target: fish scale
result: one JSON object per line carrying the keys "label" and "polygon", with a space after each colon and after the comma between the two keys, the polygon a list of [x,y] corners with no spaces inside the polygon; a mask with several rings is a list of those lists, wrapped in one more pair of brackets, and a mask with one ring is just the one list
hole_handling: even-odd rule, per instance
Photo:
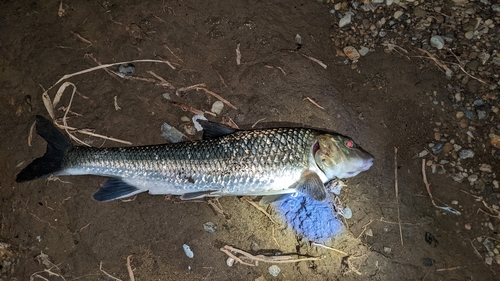
{"label": "fish scale", "polygon": [[[149,187],[150,193],[160,192],[167,192],[173,194],[217,189],[222,193],[231,193],[239,190],[243,194],[268,191],[274,189],[280,190],[288,188],[287,181],[300,177],[301,171],[308,167],[308,154],[314,141],[315,131],[308,129],[279,128],[255,131],[242,131],[217,139],[205,141],[186,142],[171,144],[124,148],[108,148],[74,147],[68,152],[63,165],[68,174],[96,174],[113,177],[119,177],[139,187],[143,185]],[[282,184],[278,187],[271,183],[281,179]]]}

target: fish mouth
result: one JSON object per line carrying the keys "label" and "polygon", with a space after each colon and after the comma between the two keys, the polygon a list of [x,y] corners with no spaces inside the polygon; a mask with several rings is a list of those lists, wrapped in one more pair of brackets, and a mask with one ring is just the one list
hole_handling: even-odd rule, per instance
{"label": "fish mouth", "polygon": [[361,171],[366,171],[372,167],[373,163],[373,158],[365,160],[361,168],[363,170]]}

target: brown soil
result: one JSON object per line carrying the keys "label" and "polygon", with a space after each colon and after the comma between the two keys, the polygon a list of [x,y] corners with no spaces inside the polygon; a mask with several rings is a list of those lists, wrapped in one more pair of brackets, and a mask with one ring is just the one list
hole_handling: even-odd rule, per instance
{"label": "brown soil", "polygon": [[[469,190],[468,184],[458,184],[448,176],[428,173],[433,195],[447,204],[456,199],[462,215],[456,216],[434,208],[422,182],[421,159],[412,158],[434,139],[434,122],[447,122],[453,114],[447,100],[446,79],[430,62],[378,49],[362,58],[355,70],[338,55],[329,36],[333,20],[327,9],[315,1],[238,2],[234,1],[146,1],[134,4],[130,1],[64,1],[65,16],[58,16],[58,2],[1,1],[0,6],[0,48],[1,134],[0,163],[1,219],[0,240],[11,245],[9,249],[15,256],[11,266],[3,265],[4,280],[27,280],[37,272],[49,280],[64,280],[42,272],[48,267],[35,258],[43,252],[57,268],[49,269],[69,280],[111,280],[99,268],[121,280],[129,280],[125,259],[130,255],[136,280],[253,280],[263,275],[266,280],[491,280],[499,276],[476,255],[470,241],[483,233],[489,218],[475,212],[482,204],[461,190]],[[276,225],[248,203],[235,197],[220,198],[220,202],[229,219],[217,213],[205,202],[179,202],[163,196],[138,195],[134,201],[102,203],[92,200],[91,196],[106,179],[93,176],[61,177],[59,181],[39,180],[23,184],[14,183],[15,176],[21,168],[45,151],[45,142],[36,135],[28,147],[29,130],[36,114],[48,116],[43,104],[41,87],[48,88],[64,75],[96,66],[90,55],[102,64],[141,59],[167,59],[176,69],[160,63],[136,63],[134,76],[153,78],[147,71],[153,71],[178,88],[202,83],[235,105],[237,110],[225,107],[222,115],[247,128],[263,117],[268,122],[290,122],[336,131],[349,136],[375,156],[375,165],[368,171],[347,181],[348,187],[343,190],[342,199],[353,211],[353,218],[347,221],[349,231],[329,245],[346,252],[347,256],[311,245],[283,225]],[[174,100],[208,111],[215,99],[200,91],[177,97],[173,91],[146,81],[120,79],[100,70],[68,79],[79,88],[71,109],[83,116],[70,118],[70,126],[95,129],[97,133],[131,141],[135,145],[163,143],[159,128],[164,121],[182,129],[180,117],[193,115],[165,102],[162,96],[167,91]],[[268,273],[269,265],[262,263],[255,267],[238,264],[228,268],[225,254],[218,250],[226,244],[256,254],[265,249],[324,257],[322,261],[280,264],[281,272],[277,279]],[[394,147],[398,147],[398,176],[403,241],[401,245],[395,194]],[[327,69],[297,53],[279,50],[296,48],[295,34],[302,35],[303,45],[299,52],[325,62]],[[78,135],[93,146],[115,146],[113,142]],[[215,235],[204,232],[202,225],[210,220],[219,227]],[[439,242],[435,248],[425,242],[425,232],[432,233]],[[181,247],[186,242],[194,252],[194,259],[187,258]],[[242,53],[242,65],[235,65],[237,43]],[[434,259],[435,265],[423,266],[423,258]],[[315,100],[325,111],[306,101],[306,96]],[[70,94],[65,93],[60,104],[68,105]],[[433,100],[444,101],[445,106],[432,104]],[[114,110],[114,97],[122,110]],[[464,229],[466,223],[472,224],[472,231]],[[365,229],[371,229],[373,236],[366,236]],[[31,97],[31,109],[26,100],[27,94]],[[54,97],[57,87],[48,93]],[[220,116],[211,119],[220,122]]]}

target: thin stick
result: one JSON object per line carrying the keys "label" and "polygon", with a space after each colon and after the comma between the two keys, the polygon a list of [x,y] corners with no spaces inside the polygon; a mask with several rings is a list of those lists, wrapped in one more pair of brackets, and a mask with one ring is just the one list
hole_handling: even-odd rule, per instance
{"label": "thin stick", "polygon": [[131,259],[132,255],[128,255],[130,256],[127,256],[127,264],[126,264],[130,279],[130,281],[135,281],[134,273],[133,272],[131,266]]}
{"label": "thin stick", "polygon": [[311,245],[320,247],[330,250],[337,252],[345,256],[349,255],[347,253],[337,249],[330,247],[329,247],[325,245],[313,242]]}
{"label": "thin stick", "polygon": [[219,95],[207,89],[207,88],[202,87],[198,89],[200,89],[213,96],[221,101],[230,107],[236,110],[237,110],[237,107],[232,104],[228,101],[223,98]]}
{"label": "thin stick", "polygon": [[327,68],[327,65],[322,62],[319,60],[310,56],[306,55],[302,53],[298,53],[304,57],[309,59],[310,60],[315,62],[321,66],[325,69]]}
{"label": "thin stick", "polygon": [[260,122],[266,119],[267,118],[263,118],[258,120],[251,126],[253,128]]}
{"label": "thin stick", "polygon": [[236,64],[239,65],[241,64],[241,56],[240,47],[240,43],[237,44],[236,53]]}
{"label": "thin stick", "polygon": [[314,105],[323,110],[325,110],[325,108],[321,106],[316,102],[309,97],[307,97],[302,100],[307,100],[313,104]]}
{"label": "thin stick", "polygon": [[373,219],[370,219],[370,222],[363,226],[362,228],[362,232],[358,235],[357,239],[359,239],[363,234],[366,230],[366,229],[373,221]]}
{"label": "thin stick", "polygon": [[400,236],[401,243],[402,247],[404,247],[402,229],[400,215],[399,197],[398,188],[398,172],[397,155],[398,149],[399,148],[395,147],[394,148],[395,157],[394,155],[395,173],[395,185],[396,203],[397,207],[398,221]]}
{"label": "thin stick", "polygon": [[122,280],[111,275],[102,269],[102,260],[100,263],[100,268],[99,266],[100,271],[104,273],[105,275],[114,280],[118,281],[122,281]]}
{"label": "thin stick", "polygon": [[237,110],[237,108],[228,101],[223,98],[219,95],[211,91],[206,88],[206,84],[202,83],[198,84],[197,84],[190,86],[177,89],[176,93],[179,97],[179,93],[184,92],[186,92],[192,90],[202,90],[218,99],[230,107]]}
{"label": "thin stick", "polygon": [[257,205],[257,204],[246,197],[242,197],[243,200],[249,203],[257,209],[264,214],[269,218],[271,222],[277,225],[278,225],[272,218],[270,214],[269,214],[263,209]]}
{"label": "thin stick", "polygon": [[167,49],[175,58],[182,62],[184,61],[181,59],[176,55],[175,54],[166,44],[163,44],[163,47]]}
{"label": "thin stick", "polygon": [[462,266],[455,266],[457,267],[447,268],[443,268],[435,270],[438,272],[445,271],[450,271],[462,268]]}
{"label": "thin stick", "polygon": [[163,78],[152,71],[146,71],[150,74],[162,82],[163,83],[157,83],[160,85],[166,88],[168,88],[172,90],[173,90],[177,89],[170,83]]}
{"label": "thin stick", "polygon": [[422,159],[422,168],[423,180],[426,187],[426,189],[433,205],[435,207],[446,211],[452,213],[456,215],[460,215],[461,213],[458,211],[445,204],[447,206],[445,207],[436,205],[436,204],[432,195],[430,191],[430,184],[427,180],[426,176],[425,163],[425,159]]}
{"label": "thin stick", "polygon": [[182,103],[169,100],[167,100],[167,102],[174,105],[179,107],[183,110],[185,111],[189,111],[197,115],[204,115],[204,112],[188,105]]}
{"label": "thin stick", "polygon": [[257,266],[254,264],[247,263],[243,261],[238,257],[230,252],[229,250],[222,248],[220,250],[236,261],[242,264],[250,266]]}
{"label": "thin stick", "polygon": [[[311,257],[313,258],[292,259],[292,257],[290,256],[269,256],[259,255],[255,256],[248,253],[242,250],[232,247],[228,245],[225,245],[224,247],[220,249],[223,252],[227,254],[229,250],[229,252],[235,252],[240,254],[251,260],[258,262],[259,261],[269,263],[293,263],[302,261],[321,260],[321,258]],[[247,263],[243,263],[248,265],[250,265]]]}

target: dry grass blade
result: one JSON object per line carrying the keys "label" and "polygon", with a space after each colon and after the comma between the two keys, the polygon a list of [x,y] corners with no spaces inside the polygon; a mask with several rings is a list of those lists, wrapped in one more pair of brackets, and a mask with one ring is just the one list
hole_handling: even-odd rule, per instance
{"label": "dry grass blade", "polygon": [[178,96],[182,95],[180,94],[182,93],[193,90],[202,90],[218,99],[225,104],[234,109],[237,110],[237,108],[232,104],[228,101],[223,98],[219,95],[211,91],[206,88],[206,84],[202,83],[198,84],[197,84],[190,86],[177,89],[176,94]]}
{"label": "dry grass blade", "polygon": [[101,69],[105,69],[110,67],[128,63],[148,62],[161,63],[165,63],[165,62],[161,60],[146,59],[142,59],[140,60],[136,60],[106,64],[102,64],[98,66],[83,70],[73,73],[64,75],[64,76],[59,79],[59,80],[46,90],[46,92],[50,90],[58,84],[63,81],[69,78],[76,76],[94,71]]}
{"label": "dry grass blade", "polygon": [[111,275],[102,269],[102,262],[101,260],[99,268],[101,272],[103,272],[105,275],[113,280],[118,281],[122,281],[122,280]]}
{"label": "dry grass blade", "polygon": [[253,128],[260,122],[265,120],[267,118],[263,118],[258,120],[251,126]]}
{"label": "dry grass blade", "polygon": [[429,58],[433,60],[436,64],[438,66],[444,70],[446,74],[447,77],[451,77],[453,72],[452,71],[451,69],[447,67],[444,63],[439,60],[433,55],[426,50],[419,48],[417,49],[422,52],[423,52],[428,55]]}
{"label": "dry grass blade", "polygon": [[127,263],[126,263],[128,274],[129,272],[130,281],[135,281],[135,277],[133,271],[131,267],[131,259],[132,255],[128,255],[130,256],[127,256]]}

